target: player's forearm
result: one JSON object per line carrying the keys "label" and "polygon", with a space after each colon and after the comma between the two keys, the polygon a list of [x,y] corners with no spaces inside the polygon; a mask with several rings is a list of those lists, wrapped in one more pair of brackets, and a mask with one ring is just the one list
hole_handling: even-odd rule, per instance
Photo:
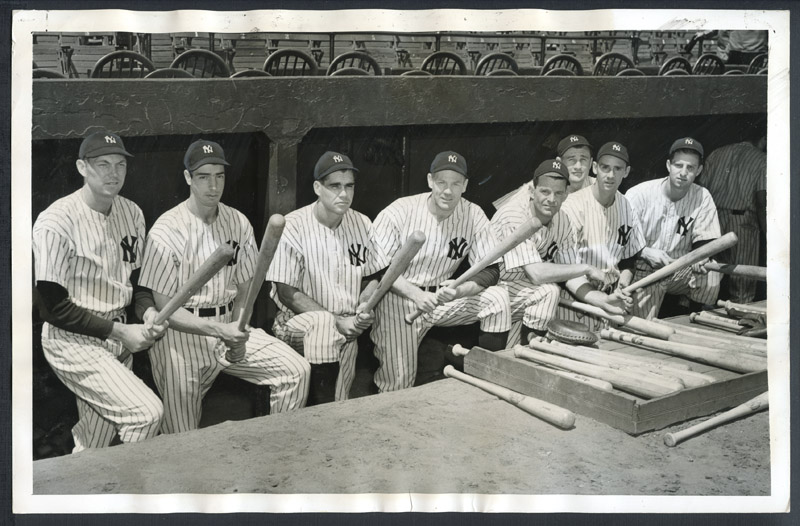
{"label": "player's forearm", "polygon": [[569,264],[569,265],[550,263],[536,263],[527,265],[523,267],[526,274],[533,284],[538,285],[553,283],[560,283],[583,276],[587,276],[590,270],[590,266],[585,264]]}
{"label": "player's forearm", "polygon": [[401,276],[396,279],[391,288],[391,291],[407,299],[414,300],[422,291],[420,288],[410,283],[402,276]]}
{"label": "player's forearm", "polygon": [[278,296],[282,304],[290,309],[296,314],[301,314],[305,312],[320,311],[326,310],[309,296],[298,289],[282,283],[276,283]]}
{"label": "player's forearm", "polygon": [[38,281],[36,287],[37,291],[39,311],[42,318],[52,325],[63,330],[75,333],[98,338],[104,340],[110,338],[115,322],[97,316],[85,309],[74,304],[69,298],[68,291],[57,283],[42,281]]}
{"label": "player's forearm", "polygon": [[472,283],[479,287],[476,291],[471,294],[463,294],[466,296],[476,294],[486,288],[497,284],[499,280],[499,265],[493,264],[480,271],[471,279],[465,282],[464,285]]}
{"label": "player's forearm", "polygon": [[632,269],[623,269],[620,273],[618,280],[618,288],[622,288],[626,287],[631,284],[633,277],[633,273]]}
{"label": "player's forearm", "polygon": [[[221,323],[214,320],[199,317],[189,311],[185,307],[180,307],[172,314],[168,320],[170,329],[191,334],[215,337],[220,337],[220,333],[219,328]],[[162,310],[169,300],[168,296],[153,291],[153,298],[157,309]]]}

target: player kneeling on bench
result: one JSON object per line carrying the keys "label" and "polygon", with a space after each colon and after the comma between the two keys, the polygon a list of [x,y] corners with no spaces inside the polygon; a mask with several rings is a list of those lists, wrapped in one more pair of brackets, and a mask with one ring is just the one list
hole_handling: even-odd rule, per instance
{"label": "player kneeling on bench", "polygon": [[[158,218],[148,236],[142,269],[142,284],[151,289],[157,306],[162,307],[177,290],[211,255],[220,245],[227,243],[235,249],[233,258],[169,318],[170,326],[165,336],[154,345],[150,353],[154,379],[164,401],[163,433],[175,433],[196,429],[200,420],[203,398],[221,371],[255,384],[270,386],[270,414],[288,411],[304,407],[308,392],[309,364],[286,344],[258,329],[239,331],[237,319],[254,273],[258,250],[250,223],[242,213],[220,202],[226,179],[225,167],[229,165],[219,144],[199,139],[190,145],[185,155],[183,176],[190,189],[190,197]],[[225,359],[226,347],[238,348],[245,345],[246,351],[242,361],[230,363]]]}
{"label": "player kneeling on bench", "polygon": [[[378,214],[370,235],[381,268],[387,264],[413,232],[420,231],[426,236],[426,240],[403,274],[375,309],[375,321],[371,333],[380,367],[375,374],[375,383],[381,392],[410,388],[414,383],[417,371],[417,348],[422,338],[432,326],[458,326],[480,321],[479,345],[492,351],[505,348],[507,332],[511,326],[508,295],[505,288],[497,285],[499,274],[498,264],[494,264],[481,271],[472,279],[454,289],[450,278],[466,256],[472,265],[481,260],[498,242],[482,209],[461,197],[468,184],[466,160],[457,152],[446,151],[436,155],[426,178],[431,192],[398,199]],[[403,320],[418,309],[425,313],[409,324]]]}
{"label": "player kneeling on bench", "polygon": [[286,215],[286,225],[267,277],[274,284],[272,296],[279,308],[273,328],[274,333],[306,358],[311,365],[310,405],[348,399],[354,376],[358,349],[357,338],[374,321],[371,313],[357,313],[357,307],[365,300],[361,298],[363,278],[375,272],[373,253],[369,239],[370,219],[350,208],[354,195],[356,169],[347,155],[328,151],[315,164],[313,189],[318,198],[315,202]]}

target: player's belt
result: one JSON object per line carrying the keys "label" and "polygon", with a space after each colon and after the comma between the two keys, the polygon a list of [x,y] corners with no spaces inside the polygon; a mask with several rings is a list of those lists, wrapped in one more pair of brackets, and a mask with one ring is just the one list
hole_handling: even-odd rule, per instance
{"label": "player's belt", "polygon": [[733,215],[743,215],[747,213],[747,210],[729,209],[722,208],[721,210],[724,210],[729,213]]}
{"label": "player's belt", "polygon": [[213,307],[187,308],[196,315],[200,317],[212,317],[219,316],[223,315],[232,310],[233,306],[233,300],[226,305],[224,305]]}
{"label": "player's belt", "polygon": [[437,292],[438,288],[437,286],[418,286],[418,288],[426,292],[430,292],[434,293]]}

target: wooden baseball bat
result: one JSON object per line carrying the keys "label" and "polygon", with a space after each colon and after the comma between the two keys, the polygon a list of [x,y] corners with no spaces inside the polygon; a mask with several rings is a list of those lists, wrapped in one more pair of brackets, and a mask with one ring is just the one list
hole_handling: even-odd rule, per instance
{"label": "wooden baseball bat", "polygon": [[[536,365],[530,364],[530,366],[538,370],[543,370],[549,373],[558,375],[593,387],[605,391],[612,391],[613,387],[610,382],[567,371]],[[452,351],[455,356],[464,356],[470,351],[458,344],[452,346]]]}
{"label": "wooden baseball bat", "polygon": [[402,275],[425,241],[426,237],[421,231],[414,231],[395,254],[389,266],[380,281],[376,290],[365,303],[361,312],[368,312],[372,310],[378,302],[391,288],[398,277]]}
{"label": "wooden baseball bat", "polygon": [[727,310],[732,310],[767,316],[767,308],[758,306],[736,303],[729,301],[718,300],[716,305],[723,308]]}
{"label": "wooden baseball bat", "polygon": [[690,313],[689,317],[691,322],[726,330],[735,331],[741,330],[744,326],[738,320],[726,318],[710,314],[706,312],[701,312],[697,313]]}
{"label": "wooden baseball bat", "polygon": [[[553,345],[545,341],[532,340],[529,344],[530,348],[546,353],[581,362],[607,368],[618,372],[629,373],[629,370],[603,357],[599,357],[591,353],[586,353]],[[668,377],[665,375],[639,369],[636,374],[641,380],[645,380],[654,384],[660,385],[670,392],[682,390],[686,385],[675,377]]]}
{"label": "wooden baseball bat", "polygon": [[514,353],[516,357],[575,372],[610,382],[614,387],[634,394],[644,398],[650,398],[662,396],[673,392],[673,389],[666,388],[660,383],[653,382],[636,374],[626,373],[608,368],[565,358],[529,349],[519,345],[514,347]]}
{"label": "wooden baseball bat", "polygon": [[[456,288],[473,277],[485,268],[491,265],[511,250],[524,241],[529,238],[543,226],[538,219],[534,218],[529,222],[523,223],[509,236],[495,246],[479,261],[473,265],[463,274],[454,280],[450,287]],[[424,313],[418,309],[416,311],[405,317],[406,323],[410,324]]]}
{"label": "wooden baseball bat", "polygon": [[562,347],[567,347],[589,352],[608,357],[611,360],[627,363],[644,364],[651,364],[654,366],[661,366],[682,371],[688,371],[692,370],[690,365],[684,363],[666,362],[662,359],[656,357],[650,356],[635,355],[625,354],[616,350],[598,349],[598,348],[574,345],[570,345],[553,339],[550,344]]}
{"label": "wooden baseball bat", "polygon": [[623,291],[630,294],[639,289],[649,285],[667,277],[682,269],[692,265],[712,256],[736,244],[738,239],[734,232],[729,232],[724,235],[690,252],[639,280],[624,288]]}
{"label": "wooden baseball bat", "polygon": [[[238,331],[244,331],[252,316],[254,304],[264,282],[271,263],[273,259],[285,226],[285,218],[279,214],[274,214],[269,218],[257,257],[254,273],[249,285],[246,298],[240,309],[238,319]],[[226,359],[231,363],[240,362],[244,357],[246,347],[243,345],[234,350],[230,349],[226,350]]]}
{"label": "wooden baseball bat", "polygon": [[745,265],[729,264],[724,264],[713,262],[709,262],[704,265],[706,269],[735,276],[743,277],[761,281],[767,281],[767,267]]}
{"label": "wooden baseball bat", "polygon": [[566,307],[602,318],[622,327],[625,327],[650,336],[666,340],[676,331],[645,319],[629,315],[613,315],[608,313],[599,307],[575,301],[571,299],[561,298],[558,303]]}
{"label": "wooden baseball bat", "polygon": [[622,342],[668,354],[673,355],[739,372],[752,372],[764,370],[767,366],[766,360],[752,355],[727,353],[721,350],[698,346],[664,341],[623,332],[613,329],[604,329],[600,331],[601,338]]}
{"label": "wooden baseball bat", "polygon": [[[653,319],[652,322],[674,329],[676,334],[682,334],[691,337],[698,337],[704,340],[713,341],[724,345],[734,343],[738,346],[751,349],[765,353],[767,348],[766,343],[760,340],[729,333],[723,333],[697,326],[685,325],[680,324],[666,320]],[[706,345],[704,341],[702,344]]]}
{"label": "wooden baseball bat", "polygon": [[664,439],[664,443],[669,447],[673,447],[689,438],[696,436],[716,426],[732,421],[736,419],[768,409],[769,405],[768,391],[732,409],[705,421],[678,432],[665,434]]}
{"label": "wooden baseball bat", "polygon": [[453,366],[449,365],[444,368],[445,376],[451,377],[479,388],[512,404],[532,415],[563,429],[569,429],[573,427],[575,422],[575,414],[568,410],[550,403],[521,394],[504,387],[495,384],[458,371]]}
{"label": "wooden baseball bat", "polygon": [[160,325],[165,321],[207,282],[223,267],[227,264],[234,254],[234,249],[227,243],[219,246],[211,255],[192,275],[188,280],[181,285],[173,296],[164,306],[159,312],[154,321],[155,324]]}
{"label": "wooden baseball bat", "polygon": [[693,334],[682,332],[677,332],[667,341],[700,346],[730,352],[741,353],[766,358],[766,350],[741,344],[737,341],[722,336],[715,338],[698,334]]}

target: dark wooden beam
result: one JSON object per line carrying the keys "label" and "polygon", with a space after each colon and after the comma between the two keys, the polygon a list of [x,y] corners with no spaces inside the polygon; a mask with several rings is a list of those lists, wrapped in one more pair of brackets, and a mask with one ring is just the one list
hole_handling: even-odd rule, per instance
{"label": "dark wooden beam", "polygon": [[340,77],[176,80],[42,80],[33,82],[33,139],[80,138],[94,127],[104,127],[125,136],[238,132],[265,132],[273,141],[285,137],[301,137],[311,128],[551,121],[761,113],[767,110],[766,76],[635,77]]}

